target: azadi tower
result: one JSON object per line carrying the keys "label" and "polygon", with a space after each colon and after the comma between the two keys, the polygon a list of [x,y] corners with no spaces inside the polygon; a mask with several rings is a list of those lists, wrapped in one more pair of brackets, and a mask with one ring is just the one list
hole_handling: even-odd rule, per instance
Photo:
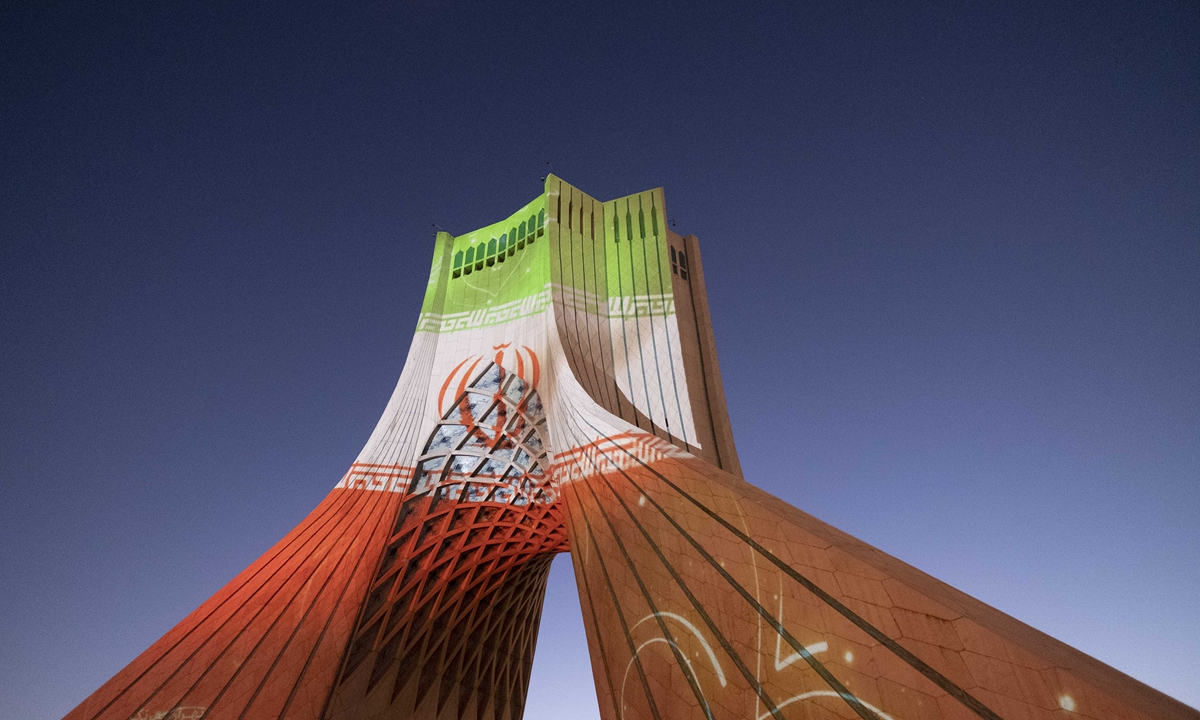
{"label": "azadi tower", "polygon": [[301,524],[70,713],[69,720],[426,719],[517,720],[522,716],[549,567],[555,553],[571,552],[601,714],[605,720],[824,718],[987,720],[1200,718],[1200,713],[759,490],[742,478],[724,399],[697,238],[669,231],[661,188],[602,203],[551,175],[541,195],[504,221],[458,237],[439,232],[418,325],[398,384],[365,448],[331,492]]}

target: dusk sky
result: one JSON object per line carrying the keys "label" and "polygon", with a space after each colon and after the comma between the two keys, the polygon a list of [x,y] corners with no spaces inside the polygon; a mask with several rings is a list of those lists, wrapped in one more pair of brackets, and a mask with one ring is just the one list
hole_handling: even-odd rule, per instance
{"label": "dusk sky", "polygon": [[[732,427],[747,481],[1184,702],[1200,707],[1200,13],[1196,2],[873,3],[498,5],[421,1],[369,3],[63,4],[0,8],[0,719],[58,719],[296,525],[338,481],[373,429],[404,363],[428,276],[435,224],[456,235],[502,219],[540,194],[548,170],[600,200],[662,186],[675,231],[699,235]],[[570,559],[554,562],[526,712],[528,720],[599,717]]]}

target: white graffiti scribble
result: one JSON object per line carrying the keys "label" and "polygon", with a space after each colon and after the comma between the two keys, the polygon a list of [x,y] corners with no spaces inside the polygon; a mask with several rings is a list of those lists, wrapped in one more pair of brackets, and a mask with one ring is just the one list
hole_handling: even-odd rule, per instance
{"label": "white graffiti scribble", "polygon": [[[776,707],[780,710],[786,706],[799,701],[816,697],[831,697],[844,699],[848,701],[853,700],[870,710],[884,720],[895,720],[894,718],[877,707],[853,696],[845,697],[836,692],[827,690],[817,690],[803,693],[792,697],[780,703]],[[758,716],[757,720],[765,720],[771,716],[771,711]]]}
{"label": "white graffiti scribble", "polygon": [[[683,671],[692,678],[704,704],[706,716],[711,717],[699,678],[686,654],[671,640],[660,636],[646,641],[639,645],[627,664],[621,686],[620,697],[621,701],[620,716],[624,718],[626,706],[625,699],[625,692],[629,674],[642,649],[654,643],[665,643],[675,649],[686,665]],[[631,631],[645,622],[654,618],[675,620],[683,624],[697,639],[704,649],[718,677],[719,682],[722,687],[727,685],[725,674],[711,646],[700,630],[692,623],[682,616],[671,612],[659,611],[646,616],[633,625]]]}
{"label": "white graffiti scribble", "polygon": [[661,611],[646,616],[633,626],[634,628],[655,617],[674,619],[682,624],[698,639],[705,651],[718,676],[719,683],[724,688],[727,684],[726,676],[711,646],[700,630],[692,623],[682,616],[671,612]]}
{"label": "white graffiti scribble", "polygon": [[[781,645],[782,635],[777,633],[774,663],[777,671],[781,670],[801,659],[804,656],[799,652],[794,652],[786,658],[780,660]],[[804,649],[808,654],[813,655],[828,650],[828,645],[825,641],[805,646]],[[778,620],[781,627],[783,624],[783,597],[781,592],[779,596],[779,611]]]}

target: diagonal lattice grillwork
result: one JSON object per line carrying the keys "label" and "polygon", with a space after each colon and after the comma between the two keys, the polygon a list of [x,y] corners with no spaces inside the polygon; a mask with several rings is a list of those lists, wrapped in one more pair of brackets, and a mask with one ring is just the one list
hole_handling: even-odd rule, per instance
{"label": "diagonal lattice grillwork", "polygon": [[546,445],[543,438],[546,425],[545,412],[538,392],[515,373],[510,373],[493,361],[480,373],[445,414],[431,435],[418,459],[415,489],[417,493],[432,492],[438,497],[471,502],[486,501],[519,505],[553,502],[554,496],[547,473]]}
{"label": "diagonal lattice grillwork", "polygon": [[562,514],[549,483],[544,410],[536,388],[493,361],[473,378],[431,433],[419,458],[410,496],[402,504],[351,643],[327,717],[367,717],[373,712],[406,713],[421,708],[435,717],[521,717],[548,570],[553,554],[568,550]]}

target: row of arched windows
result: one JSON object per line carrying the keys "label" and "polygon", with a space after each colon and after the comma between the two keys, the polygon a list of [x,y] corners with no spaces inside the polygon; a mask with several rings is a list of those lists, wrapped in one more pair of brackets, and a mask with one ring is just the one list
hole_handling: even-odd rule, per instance
{"label": "row of arched windows", "polygon": [[528,219],[500,236],[467,248],[454,254],[452,278],[457,278],[503,262],[508,257],[523,249],[528,244],[532,244],[536,238],[544,235],[545,211],[543,208],[536,216],[530,215]]}
{"label": "row of arched windows", "polygon": [[[458,278],[500,263],[544,235],[545,213],[543,208],[536,216],[531,214],[528,219],[500,236],[456,252],[453,261],[452,278]],[[668,246],[672,273],[688,281],[688,264],[685,252]],[[646,235],[646,217],[639,200],[637,219],[639,234],[644,239]],[[625,234],[630,240],[634,235],[633,214],[626,210]],[[659,230],[657,208],[652,204],[650,215],[652,234],[657,236]],[[614,212],[613,222],[614,238],[618,243],[621,238],[620,218]]]}

